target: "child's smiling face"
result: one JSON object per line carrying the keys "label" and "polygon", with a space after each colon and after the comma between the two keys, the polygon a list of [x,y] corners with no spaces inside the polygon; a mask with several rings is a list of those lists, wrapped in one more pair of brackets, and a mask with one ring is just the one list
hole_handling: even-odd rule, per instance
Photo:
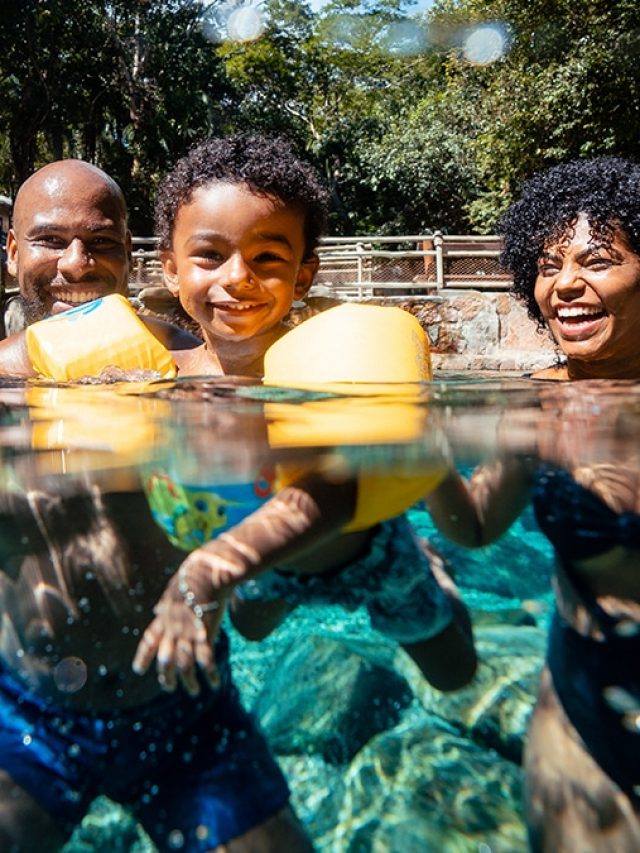
{"label": "child's smiling face", "polygon": [[179,209],[175,222],[171,250],[163,253],[163,266],[168,286],[192,318],[200,324],[205,339],[214,349],[225,342],[237,342],[263,338],[268,347],[295,299],[303,296],[310,287],[317,268],[317,257],[305,258],[304,215],[275,198],[255,194],[244,184],[215,182],[196,189],[190,201]]}

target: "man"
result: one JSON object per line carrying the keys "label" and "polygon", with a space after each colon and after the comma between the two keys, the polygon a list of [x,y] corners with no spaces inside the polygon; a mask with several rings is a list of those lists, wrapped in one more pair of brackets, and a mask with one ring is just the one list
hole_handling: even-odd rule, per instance
{"label": "man", "polygon": [[[64,160],[48,164],[36,172],[20,187],[15,200],[12,226],[7,237],[7,270],[18,282],[20,296],[17,303],[12,303],[10,332],[17,332],[24,326],[100,297],[115,293],[127,295],[131,245],[131,236],[127,223],[127,208],[120,187],[102,170],[81,160]],[[169,349],[189,348],[201,344],[200,340],[170,324],[148,320],[153,331]]]}
{"label": "man", "polygon": [[[161,691],[155,676],[141,677],[132,673],[131,664],[139,637],[167,580],[183,558],[153,521],[143,494],[136,487],[109,486],[87,471],[79,484],[66,479],[64,491],[43,491],[41,482],[24,475],[20,489],[0,493],[0,850],[58,851],[96,794],[103,793],[131,807],[161,851],[179,848],[192,853],[211,851],[307,851],[309,847],[289,807],[287,786],[262,737],[240,704],[230,678],[226,637],[216,646],[220,685],[216,690],[203,683],[199,697]],[[130,245],[125,203],[119,187],[102,171],[81,161],[59,161],[37,171],[19,190],[8,245],[9,269],[18,279],[27,322],[31,323],[109,293],[126,293]],[[164,324],[169,346],[185,334]]]}

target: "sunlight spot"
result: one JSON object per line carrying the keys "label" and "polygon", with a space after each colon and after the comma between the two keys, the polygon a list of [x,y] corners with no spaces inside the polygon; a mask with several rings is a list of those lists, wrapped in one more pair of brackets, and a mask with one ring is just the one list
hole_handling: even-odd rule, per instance
{"label": "sunlight spot", "polygon": [[262,35],[266,27],[264,18],[260,10],[252,6],[243,6],[232,12],[227,21],[227,30],[229,38],[236,41],[247,42],[255,40]]}
{"label": "sunlight spot", "polygon": [[394,55],[407,56],[419,54],[425,50],[427,46],[426,30],[418,23],[410,20],[393,22],[385,30],[381,39],[381,48]]}
{"label": "sunlight spot", "polygon": [[479,65],[486,65],[499,60],[506,54],[509,43],[509,39],[505,28],[501,23],[482,24],[472,29],[465,39],[462,48],[463,56],[468,62]]}

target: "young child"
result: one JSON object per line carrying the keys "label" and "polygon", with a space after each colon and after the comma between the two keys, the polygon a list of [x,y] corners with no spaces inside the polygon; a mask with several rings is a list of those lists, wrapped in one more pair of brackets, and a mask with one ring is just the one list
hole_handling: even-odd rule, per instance
{"label": "young child", "polygon": [[[219,625],[226,597],[236,589],[231,615],[237,627],[249,638],[262,639],[297,603],[324,601],[368,608],[374,626],[403,645],[433,685],[446,691],[464,686],[474,675],[476,660],[468,615],[445,571],[430,561],[403,515],[344,533],[357,512],[358,478],[312,469],[286,486],[249,516],[191,553],[169,584],[155,609],[156,617],[146,631],[135,655],[134,670],[145,673],[156,655],[159,676],[166,689],[175,689],[179,679],[190,692],[197,692],[196,664],[213,683],[216,677],[210,642]],[[189,315],[200,324],[204,345],[175,355],[180,374],[229,374],[262,376],[266,351],[289,330],[284,321],[294,300],[306,294],[319,264],[315,250],[325,222],[326,195],[311,167],[296,157],[286,140],[237,136],[203,142],[180,160],[162,184],[157,201],[156,220],[166,281]],[[379,341],[379,352],[385,352],[385,341]],[[251,586],[242,583],[255,577]]]}

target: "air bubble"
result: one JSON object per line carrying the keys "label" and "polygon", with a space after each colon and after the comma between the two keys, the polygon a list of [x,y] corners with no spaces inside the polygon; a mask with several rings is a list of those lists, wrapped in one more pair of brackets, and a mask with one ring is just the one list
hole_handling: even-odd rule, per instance
{"label": "air bubble", "polygon": [[183,848],[184,844],[184,837],[181,831],[177,830],[173,830],[169,835],[167,840],[169,849],[178,850]]}
{"label": "air bubble", "polygon": [[265,29],[265,22],[262,14],[259,9],[252,6],[243,6],[233,11],[229,17],[227,23],[227,32],[230,39],[241,42],[249,42],[258,39],[263,33]]}
{"label": "air bubble", "polygon": [[72,656],[64,658],[56,665],[53,675],[56,686],[61,692],[71,694],[80,690],[86,683],[88,674],[86,665],[81,658]]}

